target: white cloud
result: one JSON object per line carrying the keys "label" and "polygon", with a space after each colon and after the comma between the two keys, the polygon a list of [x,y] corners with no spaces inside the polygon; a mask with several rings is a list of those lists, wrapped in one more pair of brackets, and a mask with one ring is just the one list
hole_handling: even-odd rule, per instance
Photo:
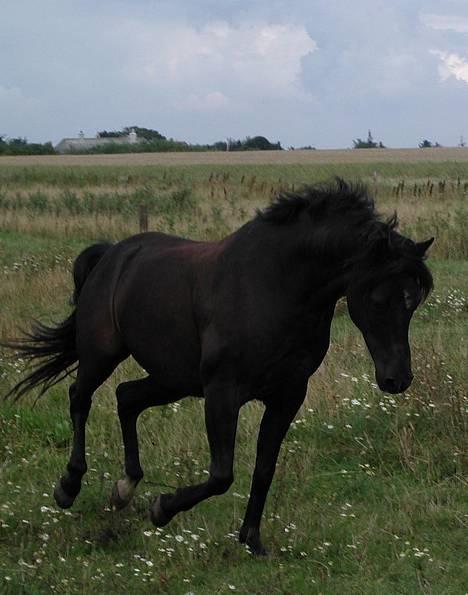
{"label": "white cloud", "polygon": [[381,56],[378,62],[379,68],[375,74],[374,83],[376,91],[386,98],[393,97],[397,97],[404,93],[411,91],[415,82],[420,74],[420,65],[418,60],[418,56],[409,52],[394,50],[385,55]]}
{"label": "white cloud", "polygon": [[230,106],[230,100],[220,91],[215,91],[206,94],[190,93],[187,97],[175,103],[179,109],[188,109],[194,111],[218,111]]}
{"label": "white cloud", "polygon": [[435,30],[444,31],[453,31],[459,33],[468,33],[468,18],[464,17],[448,15],[424,14],[421,17],[422,22],[427,26]]}
{"label": "white cloud", "polygon": [[431,53],[438,56],[440,58],[441,62],[438,69],[441,80],[444,81],[452,77],[456,78],[458,80],[463,81],[468,83],[468,60],[453,52],[447,52],[436,50],[432,50]]}
{"label": "white cloud", "polygon": [[200,28],[189,26],[164,27],[137,22],[132,24],[131,37],[134,45],[127,58],[125,66],[126,75],[133,81],[162,89],[168,84],[173,89],[184,89],[189,91],[189,104],[199,104],[197,97],[203,96],[213,107],[218,108],[229,105],[233,96],[245,93],[264,94],[272,91],[280,95],[292,95],[300,87],[301,59],[318,48],[303,26],[283,24],[244,24],[235,26],[225,22],[211,22]]}
{"label": "white cloud", "polygon": [[[468,16],[465,0],[393,0],[359,0],[355,2],[308,0],[229,0],[225,2],[182,0],[103,0],[99,2],[64,0],[6,2],[2,4],[0,23],[0,116],[0,133],[37,140],[59,139],[83,129],[88,133],[135,124],[159,129],[163,134],[195,142],[211,142],[222,138],[261,134],[284,145],[349,146],[353,138],[365,135],[369,127],[377,138],[390,146],[416,146],[423,135],[447,145],[457,141],[461,133],[468,135],[459,122],[466,105],[468,46]],[[27,52],[14,51],[19,47],[27,47]]]}

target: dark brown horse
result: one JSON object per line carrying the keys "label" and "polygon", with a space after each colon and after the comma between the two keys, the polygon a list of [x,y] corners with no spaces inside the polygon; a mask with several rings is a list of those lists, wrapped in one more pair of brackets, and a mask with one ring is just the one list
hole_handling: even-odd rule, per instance
{"label": "dark brown horse", "polygon": [[417,244],[396,232],[396,219],[381,222],[365,189],[338,181],[332,185],[309,187],[301,193],[280,195],[275,203],[231,235],[218,242],[196,242],[159,233],[138,234],[114,245],[96,244],[80,253],[74,265],[74,312],[58,326],[35,325],[29,336],[9,344],[35,363],[35,369],[10,392],[19,396],[38,384],[43,391],[77,369],[76,381],[70,387],[70,411],[74,433],[70,461],[53,494],[59,507],[71,507],[80,490],[85,467],[85,427],[94,392],[110,376],[118,364],[132,355],[148,376],[120,384],[117,389],[118,410],[125,451],[125,477],[115,483],[111,503],[118,509],[128,505],[143,474],[139,459],[136,423],[140,413],[148,407],[170,403],[190,395],[204,398],[211,463],[208,481],[159,495],[151,507],[151,520],[162,527],[176,514],[213,495],[225,493],[233,482],[233,458],[239,408],[251,399],[259,399],[266,405],[258,439],[257,459],[245,518],[240,531],[240,540],[258,554],[265,553],[260,537],[260,521],[282,441],[305,396],[308,379],[319,367],[329,347],[330,326],[338,298],[346,295],[350,316],[363,335],[375,365],[377,383],[383,392],[398,393],[407,389],[412,381],[408,328],[413,312],[432,288],[432,277],[422,260],[433,239]]}

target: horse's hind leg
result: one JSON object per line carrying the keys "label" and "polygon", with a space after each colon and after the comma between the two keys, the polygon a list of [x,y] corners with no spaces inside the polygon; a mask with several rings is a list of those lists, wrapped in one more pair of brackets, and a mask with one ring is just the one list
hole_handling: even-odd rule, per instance
{"label": "horse's hind leg", "polygon": [[137,485],[143,477],[143,472],[139,458],[139,450],[137,430],[137,419],[142,412],[152,406],[167,404],[178,400],[185,395],[170,390],[160,385],[149,376],[143,379],[122,383],[117,387],[118,413],[121,427],[124,446],[125,462],[125,477],[115,482],[111,497],[111,505],[116,509],[122,509],[129,503],[133,496]]}
{"label": "horse's hind leg", "polygon": [[80,361],[76,382],[71,385],[69,390],[70,406],[70,413],[73,429],[73,439],[70,457],[65,472],[56,485],[54,492],[55,501],[62,508],[69,508],[73,503],[81,488],[81,480],[87,469],[85,457],[85,427],[91,405],[92,396],[95,391],[111,374],[119,362],[114,360],[102,360],[96,359],[91,362]]}

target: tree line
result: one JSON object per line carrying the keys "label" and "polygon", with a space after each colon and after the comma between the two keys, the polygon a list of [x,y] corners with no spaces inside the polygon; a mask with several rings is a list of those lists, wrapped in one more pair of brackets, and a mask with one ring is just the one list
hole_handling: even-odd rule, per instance
{"label": "tree line", "polygon": [[[69,152],[92,154],[155,152],[223,151],[280,150],[284,150],[280,142],[272,143],[264,136],[256,136],[239,139],[230,138],[224,141],[220,141],[210,144],[195,144],[168,138],[156,130],[137,126],[132,126],[119,130],[109,131],[105,130],[98,132],[98,138],[115,139],[126,136],[133,131],[137,134],[137,142],[131,144],[107,143],[83,150],[75,149]],[[49,155],[58,154],[51,142],[41,143],[29,143],[26,138],[8,138],[4,135],[0,135],[0,155]],[[354,149],[375,149],[386,148],[382,141],[375,141],[369,129],[367,139],[358,138],[352,141]],[[442,147],[439,143],[424,139],[417,145],[421,148]],[[462,136],[459,146],[465,146]],[[315,149],[311,145],[302,149]]]}
{"label": "tree line", "polygon": [[[128,150],[137,152],[142,151],[146,152],[150,151],[237,151],[260,150],[282,150],[281,142],[273,143],[263,136],[246,137],[245,139],[234,139],[230,138],[225,141],[218,141],[212,144],[191,144],[184,141],[179,141],[166,137],[156,130],[135,126],[130,127],[126,127],[119,131],[101,131],[97,133],[100,138],[117,138],[125,136],[134,131],[140,141],[131,145],[116,145],[120,148],[112,147],[111,150],[119,150],[122,146],[126,152]],[[109,146],[103,146],[98,148],[106,152]]]}
{"label": "tree line", "polygon": [[[97,133],[97,137],[103,139],[118,139],[126,136],[133,131],[137,136],[137,142],[131,144],[125,143],[111,142],[82,150],[78,148],[68,151],[72,153],[99,154],[153,152],[228,151],[275,150],[284,150],[279,142],[273,143],[263,136],[246,137],[245,139],[234,139],[230,138],[225,141],[219,141],[212,144],[194,144],[165,137],[159,131],[143,127],[134,126],[112,131],[102,130]],[[43,143],[29,143],[26,138],[14,138],[8,139],[5,135],[0,135],[0,155],[25,155],[58,154],[51,142]]]}
{"label": "tree line", "polygon": [[46,155],[57,154],[51,142],[41,143],[29,143],[26,138],[16,138],[8,139],[4,136],[0,136],[0,155],[8,155],[12,156],[19,155]]}

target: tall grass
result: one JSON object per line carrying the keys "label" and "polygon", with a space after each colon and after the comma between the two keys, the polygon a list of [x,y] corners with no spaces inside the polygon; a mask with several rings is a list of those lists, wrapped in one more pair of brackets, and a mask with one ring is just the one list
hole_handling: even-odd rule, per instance
{"label": "tall grass", "polygon": [[[235,229],[253,215],[256,209],[265,205],[280,192],[300,190],[303,185],[327,180],[338,174],[348,179],[365,181],[376,195],[379,209],[389,215],[396,209],[400,214],[403,231],[419,239],[436,235],[433,254],[446,258],[463,258],[467,256],[465,225],[467,215],[465,189],[468,183],[462,175],[464,169],[453,164],[402,164],[384,163],[379,170],[374,163],[342,166],[336,164],[305,166],[261,166],[251,167],[227,166],[171,168],[153,167],[132,167],[122,171],[112,167],[88,168],[38,167],[34,168],[0,167],[0,213],[3,229],[22,233],[72,237],[118,239],[137,231],[139,207],[144,204],[148,210],[151,228],[188,235],[197,239],[215,239]],[[406,181],[404,192],[395,195],[395,188]],[[436,182],[444,179],[444,193],[439,192]],[[414,184],[425,190],[423,194],[414,194]],[[431,183],[437,187],[430,196],[427,190]]]}

